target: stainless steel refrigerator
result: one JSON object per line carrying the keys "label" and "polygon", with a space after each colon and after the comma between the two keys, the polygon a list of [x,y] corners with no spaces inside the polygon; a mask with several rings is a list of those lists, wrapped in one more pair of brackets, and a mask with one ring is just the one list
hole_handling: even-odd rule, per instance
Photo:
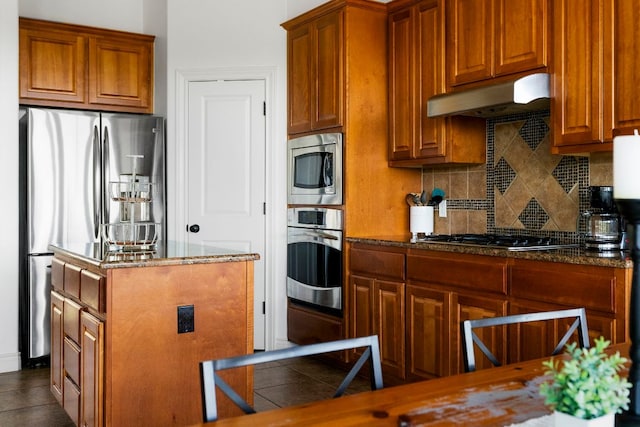
{"label": "stainless steel refrigerator", "polygon": [[[50,353],[50,269],[52,255],[48,249],[49,243],[102,243],[101,225],[128,220],[159,222],[158,243],[166,236],[165,125],[163,118],[149,115],[124,114],[23,107],[19,114],[21,164],[20,191],[21,222],[20,227],[20,348],[23,365],[33,365],[46,362]],[[153,184],[153,197],[151,203],[140,205],[135,212],[123,210],[123,204],[111,200],[109,193],[110,183],[130,179],[132,175],[136,179],[146,179]]]}

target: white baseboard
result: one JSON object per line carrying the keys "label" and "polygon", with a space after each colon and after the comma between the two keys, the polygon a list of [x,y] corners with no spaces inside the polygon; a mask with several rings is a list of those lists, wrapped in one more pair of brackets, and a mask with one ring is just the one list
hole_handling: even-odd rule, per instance
{"label": "white baseboard", "polygon": [[21,359],[19,351],[18,353],[12,353],[0,354],[0,373],[8,372],[12,372],[21,370]]}

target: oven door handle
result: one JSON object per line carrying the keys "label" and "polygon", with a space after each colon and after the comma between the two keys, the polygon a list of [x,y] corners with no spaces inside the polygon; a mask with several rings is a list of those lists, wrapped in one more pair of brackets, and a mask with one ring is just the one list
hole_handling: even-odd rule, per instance
{"label": "oven door handle", "polygon": [[298,235],[303,235],[308,237],[326,239],[335,240],[339,240],[339,237],[330,234],[319,232],[303,232]]}

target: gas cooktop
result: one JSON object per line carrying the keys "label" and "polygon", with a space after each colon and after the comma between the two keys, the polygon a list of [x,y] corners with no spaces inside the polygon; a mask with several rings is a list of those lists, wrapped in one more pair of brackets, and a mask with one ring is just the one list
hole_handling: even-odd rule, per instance
{"label": "gas cooktop", "polygon": [[428,235],[417,239],[417,242],[422,242],[438,244],[500,248],[512,251],[523,251],[544,250],[564,248],[577,247],[577,244],[562,244],[555,241],[549,237],[527,236],[520,236],[489,234],[454,234],[452,235]]}

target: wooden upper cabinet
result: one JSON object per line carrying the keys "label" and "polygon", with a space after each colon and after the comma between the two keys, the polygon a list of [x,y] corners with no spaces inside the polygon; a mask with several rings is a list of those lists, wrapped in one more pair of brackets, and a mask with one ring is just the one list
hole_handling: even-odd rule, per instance
{"label": "wooden upper cabinet", "polygon": [[558,154],[585,153],[600,151],[612,151],[612,138],[618,135],[632,134],[634,129],[640,128],[640,107],[632,95],[640,84],[640,75],[634,71],[640,68],[640,59],[634,49],[640,34],[637,12],[632,1],[603,2],[598,1],[558,0],[554,2],[554,73],[552,101],[553,137],[552,153]]}
{"label": "wooden upper cabinet", "polygon": [[153,36],[100,29],[24,18],[20,18],[20,74],[19,91],[21,104],[97,110],[148,113],[153,112]]}
{"label": "wooden upper cabinet", "polygon": [[86,60],[85,56],[86,48],[86,41],[84,37],[74,33],[64,33],[53,31],[41,30],[23,25],[22,19],[19,38],[20,80],[19,90],[21,102],[26,99],[34,99],[83,103],[86,97],[86,85],[85,74]]}
{"label": "wooden upper cabinet", "polygon": [[99,104],[107,106],[114,105],[141,109],[151,112],[153,65],[153,45],[148,43],[132,43],[127,40],[119,40],[100,37],[90,37],[89,42],[89,103],[93,105]]}
{"label": "wooden upper cabinet", "polygon": [[[640,37],[640,27],[637,3],[630,1],[614,1],[605,3],[605,46],[613,46],[612,55],[607,55],[605,49],[605,69],[604,73],[607,84],[604,89],[613,88],[613,93],[605,93],[605,130],[605,142],[616,136],[633,134],[634,129],[640,129],[640,104],[634,95],[640,86],[640,56],[638,52],[638,41]],[[613,27],[609,30],[606,26],[609,21]],[[607,110],[608,106],[611,106],[611,111]],[[607,133],[610,126],[611,134]],[[610,65],[607,61],[611,61]]]}
{"label": "wooden upper cabinet", "polygon": [[447,0],[447,50],[448,86],[452,88],[461,85],[534,70],[543,70],[548,66],[549,22],[549,0],[523,0],[514,2],[509,0]]}
{"label": "wooden upper cabinet", "polygon": [[322,16],[298,26],[285,26],[287,31],[288,73],[288,133],[293,134],[334,127],[342,125],[343,119],[343,65],[342,61],[344,36],[343,25],[343,10],[338,10]]}
{"label": "wooden upper cabinet", "polygon": [[567,0],[555,0],[554,5],[554,51],[551,107],[553,124],[553,140],[552,153],[593,150],[603,139],[603,113],[600,102],[603,91],[600,54],[603,48],[602,29],[599,23],[600,17],[598,1]]}
{"label": "wooden upper cabinet", "polygon": [[427,118],[427,102],[431,97],[445,92],[445,47],[444,0],[421,0],[398,8],[392,3],[388,21],[389,43],[389,109],[390,113],[389,162],[391,166],[413,166],[458,163],[462,164],[481,163],[485,162],[485,138],[486,122],[482,119],[453,117],[447,118]]}

